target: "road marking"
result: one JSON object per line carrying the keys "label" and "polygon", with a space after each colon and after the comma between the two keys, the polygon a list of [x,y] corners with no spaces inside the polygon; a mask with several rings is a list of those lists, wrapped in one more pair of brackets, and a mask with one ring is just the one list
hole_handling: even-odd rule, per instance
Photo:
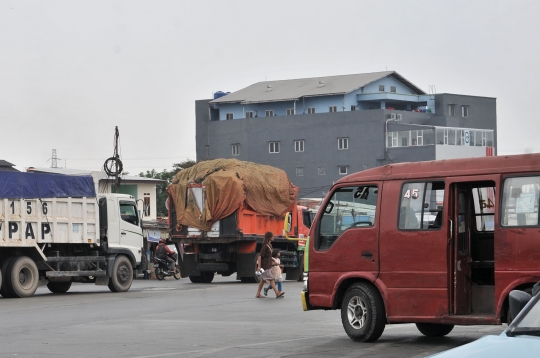
{"label": "road marking", "polygon": [[277,344],[281,343],[285,343],[305,340],[325,338],[337,336],[344,336],[344,332],[339,334],[325,335],[321,336],[309,337],[293,339],[268,342],[254,343],[253,344],[237,345],[226,347],[221,347],[212,349],[198,350],[188,351],[182,352],[166,353],[153,355],[133,357],[136,358],[147,358],[164,357],[168,356],[188,354],[199,353],[204,353],[208,354],[213,353],[224,350],[230,349],[252,347]]}

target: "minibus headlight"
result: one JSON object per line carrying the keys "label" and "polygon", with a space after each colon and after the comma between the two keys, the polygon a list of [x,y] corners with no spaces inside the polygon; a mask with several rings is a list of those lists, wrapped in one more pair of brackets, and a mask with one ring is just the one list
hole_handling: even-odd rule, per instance
{"label": "minibus headlight", "polygon": [[304,291],[308,291],[308,274],[309,273],[305,272],[303,274],[303,287]]}

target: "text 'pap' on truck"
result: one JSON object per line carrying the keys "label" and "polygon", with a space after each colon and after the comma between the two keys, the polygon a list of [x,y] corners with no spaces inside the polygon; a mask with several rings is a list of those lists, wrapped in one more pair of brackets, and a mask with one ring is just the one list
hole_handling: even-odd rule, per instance
{"label": "text 'pap' on truck", "polygon": [[420,332],[430,338],[449,334],[455,325],[495,325],[512,321],[509,309],[509,293],[513,290],[530,291],[533,285],[540,280],[540,154],[523,155],[487,157],[385,165],[347,176],[335,183],[321,205],[313,223],[305,252],[304,290],[301,295],[304,310],[341,309],[342,324],[349,337],[356,341],[375,341],[381,336],[387,323],[415,323]]}
{"label": "text 'pap' on truck", "polygon": [[70,289],[72,282],[93,283],[97,285],[106,285],[114,292],[123,292],[130,289],[136,268],[140,265],[143,240],[141,222],[134,197],[122,194],[96,194],[93,176],[72,176],[53,174],[0,172],[0,245],[1,283],[0,294],[6,298],[25,297],[32,296],[40,284],[46,285],[52,293],[65,293]]}
{"label": "text 'pap' on truck", "polygon": [[280,250],[281,259],[287,279],[301,280],[303,269],[303,252],[310,224],[310,215],[306,208],[297,206],[296,202],[298,190],[289,180],[285,172],[275,167],[230,159],[219,159],[199,163],[192,167],[181,171],[173,178],[172,184],[168,187],[169,225],[172,239],[184,247],[184,253],[181,260],[183,277],[189,276],[192,283],[208,283],[212,281],[215,273],[225,276],[229,276],[236,272],[238,281],[246,282],[257,282],[256,265],[264,234],[269,231],[274,234],[273,248]]}

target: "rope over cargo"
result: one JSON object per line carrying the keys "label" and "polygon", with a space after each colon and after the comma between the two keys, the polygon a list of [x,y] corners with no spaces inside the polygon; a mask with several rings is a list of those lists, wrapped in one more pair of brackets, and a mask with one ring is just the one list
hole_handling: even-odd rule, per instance
{"label": "rope over cargo", "polygon": [[[262,215],[271,216],[283,216],[295,202],[299,189],[292,184],[284,171],[275,167],[231,159],[217,159],[198,163],[192,167],[180,171],[173,179],[167,190],[175,204],[177,220],[178,224],[208,231],[213,223],[232,214],[240,207],[244,206]],[[204,207],[199,210],[192,193],[188,188],[190,184],[202,184],[205,188],[205,198]]]}

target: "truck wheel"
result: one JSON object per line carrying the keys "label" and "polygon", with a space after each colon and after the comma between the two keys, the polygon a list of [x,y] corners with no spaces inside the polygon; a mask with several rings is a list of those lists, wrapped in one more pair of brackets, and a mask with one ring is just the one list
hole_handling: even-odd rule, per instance
{"label": "truck wheel", "polygon": [[255,273],[257,269],[257,261],[260,254],[257,254],[255,258],[254,264],[252,272],[253,272],[253,276],[241,277],[240,276],[240,281],[243,283],[258,283],[260,279],[260,276],[257,276]]}
{"label": "truck wheel", "polygon": [[48,282],[47,284],[47,288],[53,293],[66,293],[70,288],[72,284],[71,280],[66,282]]}
{"label": "truck wheel", "polygon": [[36,291],[39,281],[39,273],[36,264],[31,258],[25,256],[21,256],[13,259],[6,273],[7,279],[7,287],[9,291],[13,293],[13,297],[20,298],[32,296]]}
{"label": "truck wheel", "polygon": [[204,283],[211,283],[213,280],[214,276],[214,272],[204,271],[202,272],[201,273],[201,282]]}
{"label": "truck wheel", "polygon": [[110,277],[108,287],[113,292],[124,292],[128,291],[131,286],[133,279],[133,269],[130,260],[125,256],[117,256],[114,263],[113,268],[113,275],[114,276]]}
{"label": "truck wheel", "polygon": [[202,281],[202,280],[201,276],[189,276],[190,281],[193,283],[201,283]]}
{"label": "truck wheel", "polygon": [[5,260],[4,260],[1,266],[1,269],[2,283],[0,287],[0,294],[5,298],[12,298],[14,297],[12,293],[10,291],[7,286],[7,278],[6,274],[8,270],[8,268],[10,264],[13,259],[13,257],[9,257]]}
{"label": "truck wheel", "polygon": [[359,283],[351,286],[346,293],[342,301],[341,312],[342,324],[347,334],[353,341],[362,342],[372,342],[377,340],[382,334],[384,330],[386,322],[386,317],[384,305],[379,293],[373,286],[365,283]]}
{"label": "truck wheel", "polygon": [[441,337],[445,336],[450,333],[454,329],[454,325],[437,324],[431,323],[416,323],[417,329],[424,335],[428,337]]}

